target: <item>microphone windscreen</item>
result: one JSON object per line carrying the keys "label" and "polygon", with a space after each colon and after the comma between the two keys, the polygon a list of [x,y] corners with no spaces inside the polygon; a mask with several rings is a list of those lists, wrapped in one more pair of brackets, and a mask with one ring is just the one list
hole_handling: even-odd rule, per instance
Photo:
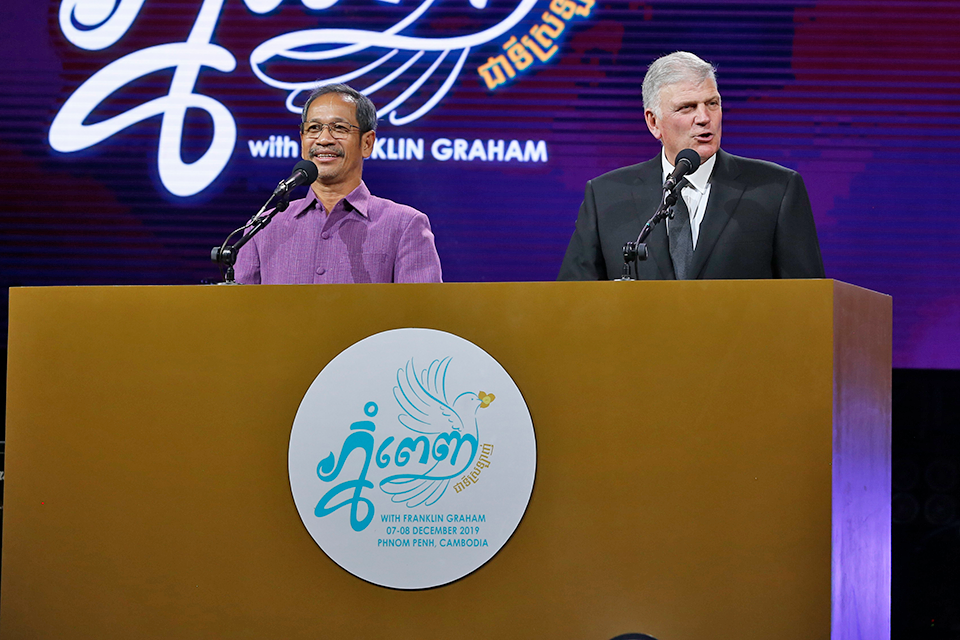
{"label": "microphone windscreen", "polygon": [[675,165],[684,160],[690,163],[691,167],[690,171],[691,173],[697,170],[701,163],[701,159],[698,153],[692,149],[687,148],[679,152],[676,159]]}
{"label": "microphone windscreen", "polygon": [[311,184],[318,178],[318,168],[312,161],[302,160],[295,165],[293,172],[295,174],[301,170],[305,175],[303,182],[297,181],[301,184]]}

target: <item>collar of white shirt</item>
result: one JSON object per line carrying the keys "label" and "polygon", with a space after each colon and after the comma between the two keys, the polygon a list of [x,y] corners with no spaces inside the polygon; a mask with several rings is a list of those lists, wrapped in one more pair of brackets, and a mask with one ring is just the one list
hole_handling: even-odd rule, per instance
{"label": "collar of white shirt", "polygon": [[[703,163],[693,174],[685,176],[691,187],[698,191],[702,195],[706,189],[713,170],[716,163],[716,153]],[[673,172],[674,166],[669,163],[665,157],[665,154],[661,153],[662,166],[664,179]]]}
{"label": "collar of white shirt", "polygon": [[[696,248],[698,243],[700,226],[704,218],[709,195],[710,187],[709,181],[716,162],[716,153],[701,165],[696,172],[685,177],[689,184],[683,188],[681,194],[689,214],[693,247]],[[661,153],[664,180],[675,168],[667,162],[663,153]]]}

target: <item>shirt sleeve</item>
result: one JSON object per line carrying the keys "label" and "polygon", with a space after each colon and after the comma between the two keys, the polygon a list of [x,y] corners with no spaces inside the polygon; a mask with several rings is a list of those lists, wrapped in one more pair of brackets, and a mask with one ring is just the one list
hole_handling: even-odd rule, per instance
{"label": "shirt sleeve", "polygon": [[420,212],[416,212],[401,233],[396,256],[393,281],[400,283],[415,283],[442,282],[441,266],[429,220],[426,215]]}
{"label": "shirt sleeve", "polygon": [[239,250],[235,267],[235,280],[242,284],[261,284],[260,263],[259,252],[256,243],[256,239],[253,238]]}

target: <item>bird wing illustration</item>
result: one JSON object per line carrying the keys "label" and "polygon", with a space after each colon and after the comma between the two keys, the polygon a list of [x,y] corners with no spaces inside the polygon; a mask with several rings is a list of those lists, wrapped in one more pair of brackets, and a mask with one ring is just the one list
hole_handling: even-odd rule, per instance
{"label": "bird wing illustration", "polygon": [[[450,90],[457,79],[472,48],[485,44],[510,30],[532,11],[538,0],[520,0],[517,7],[502,21],[482,31],[452,37],[430,38],[406,35],[405,32],[419,32],[415,25],[436,0],[424,0],[412,13],[383,31],[331,28],[301,30],[274,37],[258,45],[250,54],[251,68],[260,80],[269,86],[289,91],[285,105],[290,112],[299,113],[298,97],[319,84],[352,83],[367,97],[383,90],[390,94],[387,104],[378,109],[377,118],[388,118],[391,124],[398,126],[410,123],[422,117],[435,107]],[[303,80],[285,80],[271,75],[267,68],[279,60],[285,62],[304,62]],[[474,9],[483,10],[487,5],[487,0],[469,0]],[[430,81],[435,75],[439,78],[446,74],[442,81]],[[334,74],[325,75],[324,67]]]}
{"label": "bird wing illustration", "polygon": [[398,416],[399,422],[412,431],[423,434],[433,435],[454,430],[462,430],[463,423],[460,417],[446,399],[445,383],[447,371],[452,358],[448,357],[441,360],[435,360],[418,376],[411,359],[404,368],[397,371],[397,385],[394,389],[394,396],[403,413]]}
{"label": "bird wing illustration", "polygon": [[[452,455],[441,460],[432,459],[434,463],[424,472],[396,474],[380,481],[380,489],[391,496],[391,502],[406,504],[409,508],[434,504],[444,495],[452,478],[457,477],[471,465],[475,456],[478,431],[475,415],[478,408],[484,405],[478,394],[469,392],[459,394],[452,402],[447,399],[446,380],[451,357],[432,361],[427,369],[417,372],[412,359],[397,373],[397,385],[394,389],[394,396],[402,412],[397,417],[404,427],[417,434],[439,436],[446,434],[451,438],[447,445],[454,446],[466,436],[471,441],[471,455],[455,459]],[[460,412],[467,417],[466,426]]]}

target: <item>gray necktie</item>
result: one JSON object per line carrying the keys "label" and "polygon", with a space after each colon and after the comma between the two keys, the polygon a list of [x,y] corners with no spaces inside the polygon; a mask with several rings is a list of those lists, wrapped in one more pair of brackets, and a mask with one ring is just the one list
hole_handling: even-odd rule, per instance
{"label": "gray necktie", "polygon": [[[691,229],[688,210],[682,196],[679,196],[674,208],[674,217],[668,221],[668,234],[670,254],[677,280],[690,278],[689,270],[691,266],[694,252]],[[688,183],[684,180],[679,188],[678,192]]]}

